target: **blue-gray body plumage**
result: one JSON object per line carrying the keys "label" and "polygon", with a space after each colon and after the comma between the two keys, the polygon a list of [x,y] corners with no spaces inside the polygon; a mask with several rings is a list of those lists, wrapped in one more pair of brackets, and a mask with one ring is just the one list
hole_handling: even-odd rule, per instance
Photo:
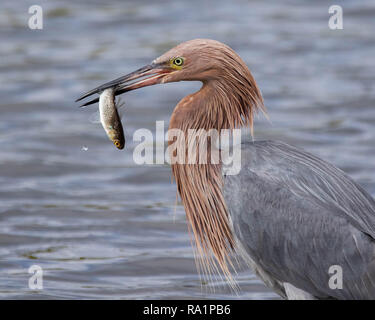
{"label": "blue-gray body plumage", "polygon": [[[242,153],[241,170],[238,175],[224,176],[224,195],[233,225],[233,231],[238,242],[256,266],[257,272],[273,289],[283,296],[287,296],[284,284],[290,284],[316,298],[325,299],[329,298],[346,299],[375,299],[375,201],[368,193],[341,170],[326,162],[304,151],[280,142],[270,141],[259,141],[242,144]],[[342,268],[343,282],[343,289],[332,289],[329,285],[330,274],[328,269],[336,264]]]}

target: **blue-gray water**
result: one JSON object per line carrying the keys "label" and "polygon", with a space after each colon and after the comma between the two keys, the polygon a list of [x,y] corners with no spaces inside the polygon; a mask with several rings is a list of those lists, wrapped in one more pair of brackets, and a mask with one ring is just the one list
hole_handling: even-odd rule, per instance
{"label": "blue-gray water", "polygon": [[[255,122],[255,139],[279,139],[306,149],[342,168],[375,196],[375,5],[373,1],[270,1],[209,1],[195,0],[180,2],[170,0],[158,1],[65,1],[51,0],[38,2],[44,10],[44,30],[28,29],[28,9],[34,1],[17,0],[0,3],[0,294],[0,298],[93,298],[108,299],[157,298],[232,298],[263,299],[276,298],[250,271],[241,271],[237,278],[242,290],[238,297],[218,282],[215,293],[201,283],[196,271],[182,205],[175,206],[176,192],[168,166],[135,166],[132,159],[132,133],[141,127],[155,132],[155,120],[167,120],[178,100],[200,87],[198,83],[179,83],[143,89],[126,94],[125,132],[128,143],[124,151],[118,151],[108,139],[100,125],[88,121],[97,106],[79,110],[74,101],[81,93],[142,66],[178,43],[192,38],[212,38],[228,44],[241,55],[250,68],[262,91],[272,123],[260,118]],[[328,6],[339,3],[344,9],[344,30],[328,29]],[[44,269],[44,290],[31,291],[28,286],[28,268],[35,263]]]}

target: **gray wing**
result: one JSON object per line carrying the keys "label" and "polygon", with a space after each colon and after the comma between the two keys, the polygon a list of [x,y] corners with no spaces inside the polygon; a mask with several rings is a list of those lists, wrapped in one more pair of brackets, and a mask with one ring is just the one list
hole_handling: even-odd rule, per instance
{"label": "gray wing", "polygon": [[[375,297],[375,200],[341,170],[306,152],[280,142],[262,141],[242,145],[242,167],[239,175],[225,176],[224,194],[233,223],[236,236],[252,259],[262,268],[278,281],[287,282],[320,298],[370,299]],[[329,284],[330,279],[329,268],[334,265],[340,266],[343,271],[343,289],[330,289]]]}

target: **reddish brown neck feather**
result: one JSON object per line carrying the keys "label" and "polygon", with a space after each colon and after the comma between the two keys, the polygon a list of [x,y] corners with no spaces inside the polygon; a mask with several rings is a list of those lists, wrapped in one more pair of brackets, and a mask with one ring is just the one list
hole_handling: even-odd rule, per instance
{"label": "reddish brown neck feather", "polygon": [[[211,164],[172,164],[172,171],[177,184],[177,188],[185,209],[189,227],[192,232],[198,254],[202,257],[201,266],[205,273],[220,269],[228,280],[232,280],[230,269],[231,264],[230,255],[235,245],[232,231],[229,224],[228,211],[223,195],[223,182],[221,170],[221,164]],[[220,78],[203,81],[203,86],[199,91],[182,99],[176,107],[172,115],[170,123],[170,129],[181,129],[187,138],[188,129],[214,129],[218,130],[239,128],[243,126],[249,126],[252,130],[254,112],[260,110],[265,112],[262,96],[249,70],[242,61],[232,59],[225,67]],[[210,154],[210,144],[206,153]],[[186,139],[185,144],[186,149],[188,144]]]}

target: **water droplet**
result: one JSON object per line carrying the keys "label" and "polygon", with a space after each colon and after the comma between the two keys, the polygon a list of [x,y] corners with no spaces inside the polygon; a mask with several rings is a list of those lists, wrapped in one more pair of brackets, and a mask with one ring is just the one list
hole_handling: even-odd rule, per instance
{"label": "water droplet", "polygon": [[87,151],[88,149],[89,148],[85,145],[83,145],[81,149],[83,151]]}

